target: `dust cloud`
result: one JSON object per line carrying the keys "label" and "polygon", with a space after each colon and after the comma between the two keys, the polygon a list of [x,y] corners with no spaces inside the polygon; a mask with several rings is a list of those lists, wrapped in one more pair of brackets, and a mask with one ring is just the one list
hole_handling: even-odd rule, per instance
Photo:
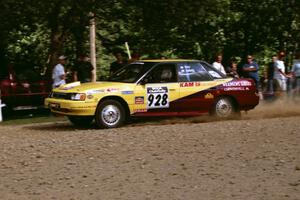
{"label": "dust cloud", "polygon": [[286,97],[282,97],[282,98],[274,100],[275,101],[261,101],[259,105],[254,109],[246,113],[242,113],[242,119],[257,119],[272,118],[283,117],[300,116],[300,101],[295,101]]}

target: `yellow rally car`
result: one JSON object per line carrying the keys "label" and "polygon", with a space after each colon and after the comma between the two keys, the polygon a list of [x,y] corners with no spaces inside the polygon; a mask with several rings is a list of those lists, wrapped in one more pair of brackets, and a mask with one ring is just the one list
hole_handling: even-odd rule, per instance
{"label": "yellow rally car", "polygon": [[205,62],[196,60],[143,60],[135,62],[124,67],[111,76],[107,81],[91,83],[82,83],[76,82],[64,85],[53,90],[48,98],[45,99],[45,106],[51,109],[51,112],[68,116],[69,120],[75,125],[88,125],[95,119],[97,126],[104,128],[112,128],[121,126],[129,117],[150,116],[194,116],[208,113],[213,114],[219,117],[228,117],[238,113],[242,110],[249,110],[254,108],[259,102],[259,97],[253,81],[250,79],[236,79],[230,78],[215,69]]}

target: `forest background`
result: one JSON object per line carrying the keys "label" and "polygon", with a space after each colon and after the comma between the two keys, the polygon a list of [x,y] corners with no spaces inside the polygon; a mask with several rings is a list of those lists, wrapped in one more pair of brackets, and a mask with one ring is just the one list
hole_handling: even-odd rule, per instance
{"label": "forest background", "polygon": [[228,64],[230,58],[234,57],[240,60],[248,54],[253,54],[263,70],[272,56],[282,49],[287,55],[286,59],[287,67],[291,65],[295,52],[299,50],[300,34],[300,0],[294,0],[63,0],[43,0],[1,0],[0,17],[0,63],[3,67],[9,63],[31,70],[41,70],[50,76],[53,67],[59,55],[63,54],[67,56],[69,61],[67,67],[72,67],[80,53],[89,53],[89,28],[91,17],[90,13],[94,13],[96,25],[97,69],[98,80],[108,75],[109,64],[114,60],[112,53],[117,47],[125,50],[124,42],[128,42],[131,50],[140,54],[144,58],[158,58],[162,56],[170,58],[186,58],[199,59],[212,62],[216,53],[220,52],[224,53],[224,65]]}

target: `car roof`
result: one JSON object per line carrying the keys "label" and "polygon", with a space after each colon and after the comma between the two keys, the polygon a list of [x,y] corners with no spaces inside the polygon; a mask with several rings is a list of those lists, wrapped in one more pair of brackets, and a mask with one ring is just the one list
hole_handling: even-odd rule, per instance
{"label": "car roof", "polygon": [[168,62],[199,62],[199,60],[189,59],[147,59],[143,60],[135,61],[137,62],[153,62],[157,63]]}

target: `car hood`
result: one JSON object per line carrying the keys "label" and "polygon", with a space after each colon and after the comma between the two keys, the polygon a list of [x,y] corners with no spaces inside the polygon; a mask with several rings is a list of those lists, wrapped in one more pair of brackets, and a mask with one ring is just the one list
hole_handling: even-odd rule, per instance
{"label": "car hood", "polygon": [[111,82],[92,82],[86,83],[74,82],[72,83],[66,84],[59,87],[60,88],[53,89],[54,92],[58,92],[77,93],[86,93],[93,92],[97,93],[110,92],[117,92],[128,91],[133,90],[133,88],[135,84],[131,83]]}

